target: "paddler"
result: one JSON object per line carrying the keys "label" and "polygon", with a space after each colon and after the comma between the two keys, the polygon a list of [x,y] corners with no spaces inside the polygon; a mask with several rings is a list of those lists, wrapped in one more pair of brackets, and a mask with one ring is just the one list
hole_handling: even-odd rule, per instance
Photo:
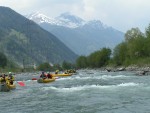
{"label": "paddler", "polygon": [[51,75],[49,71],[47,74],[47,78],[52,79],[53,78],[52,73]]}
{"label": "paddler", "polygon": [[9,72],[8,79],[11,85],[12,85],[14,80],[14,75],[13,77],[12,72]]}
{"label": "paddler", "polygon": [[40,78],[46,79],[46,75],[44,71],[42,71],[42,75],[41,73]]}
{"label": "paddler", "polygon": [[58,74],[59,70],[57,70],[56,69],[55,74]]}

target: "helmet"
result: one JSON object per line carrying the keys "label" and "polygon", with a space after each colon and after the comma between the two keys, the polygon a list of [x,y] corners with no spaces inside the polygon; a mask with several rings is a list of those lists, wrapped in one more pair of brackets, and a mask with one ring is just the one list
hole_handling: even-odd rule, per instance
{"label": "helmet", "polygon": [[10,71],[9,74],[12,74]]}
{"label": "helmet", "polygon": [[59,70],[56,70],[56,72],[59,72]]}

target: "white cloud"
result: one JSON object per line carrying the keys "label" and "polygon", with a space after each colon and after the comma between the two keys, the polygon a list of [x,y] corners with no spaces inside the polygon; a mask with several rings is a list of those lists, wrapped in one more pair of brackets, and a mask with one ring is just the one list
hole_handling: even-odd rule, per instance
{"label": "white cloud", "polygon": [[[94,1],[88,0],[83,0],[85,9],[88,9],[83,11],[86,11],[83,13],[87,13],[88,17],[93,18],[91,17],[98,18],[103,22],[125,32],[127,30],[133,27],[139,27],[142,31],[147,27],[149,22],[150,22],[149,9],[150,11],[150,1],[148,0],[112,0],[92,0]],[[93,10],[90,10],[91,8]],[[90,11],[88,12],[89,9]]]}
{"label": "white cloud", "polygon": [[150,8],[150,0],[0,0],[0,5],[3,6],[7,6],[24,15],[27,14],[37,11],[40,11],[52,17],[57,16],[61,13],[66,12],[70,12],[83,18],[88,20],[91,19],[99,19],[104,23],[108,25],[110,25],[120,30],[125,32],[127,30],[133,27],[139,27],[143,32],[145,27],[147,27],[150,22],[150,18],[149,14]]}

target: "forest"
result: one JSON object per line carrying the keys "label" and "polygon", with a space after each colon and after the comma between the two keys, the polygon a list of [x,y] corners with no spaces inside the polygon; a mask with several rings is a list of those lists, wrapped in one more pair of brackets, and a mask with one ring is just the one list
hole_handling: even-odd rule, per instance
{"label": "forest", "polygon": [[80,56],[76,61],[76,66],[79,68],[88,68],[86,67],[95,68],[99,68],[105,66],[111,65],[112,66],[126,66],[133,65],[142,66],[149,65],[150,63],[150,25],[145,29],[145,33],[142,33],[139,28],[133,28],[129,30],[125,33],[125,40],[121,43],[119,44],[112,50],[108,48],[103,48],[98,51],[92,53],[88,56]]}

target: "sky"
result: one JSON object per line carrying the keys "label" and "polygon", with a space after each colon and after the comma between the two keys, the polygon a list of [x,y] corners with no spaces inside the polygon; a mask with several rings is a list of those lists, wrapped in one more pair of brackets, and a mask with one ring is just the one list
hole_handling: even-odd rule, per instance
{"label": "sky", "polygon": [[150,24],[150,0],[0,0],[0,6],[4,6],[12,8],[12,9],[21,14],[24,15],[30,14],[38,11],[50,17],[56,17],[63,13],[68,12],[69,12],[74,15],[78,16],[85,20],[91,20],[95,19],[100,21],[108,26],[112,26],[112,27],[125,33],[126,32],[132,28],[138,27],[142,32],[145,32],[145,28]]}

